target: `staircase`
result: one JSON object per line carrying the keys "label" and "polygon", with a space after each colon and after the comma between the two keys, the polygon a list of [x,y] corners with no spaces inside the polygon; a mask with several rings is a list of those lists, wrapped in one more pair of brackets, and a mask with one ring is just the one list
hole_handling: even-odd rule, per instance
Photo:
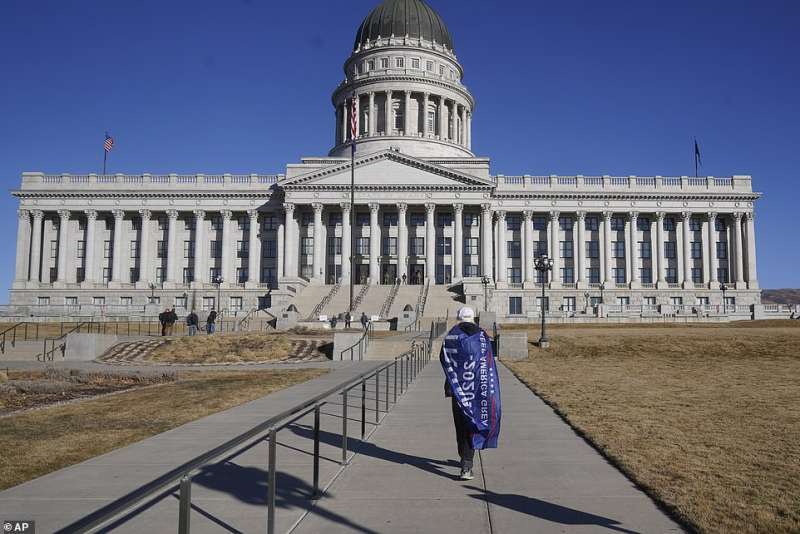
{"label": "staircase", "polygon": [[410,305],[412,309],[416,309],[423,286],[411,285],[401,285],[398,290],[387,316],[390,318],[399,317],[406,305]]}
{"label": "staircase", "polygon": [[457,309],[464,305],[454,299],[454,294],[449,291],[447,286],[441,285],[430,285],[426,290],[420,316],[427,317],[436,317],[443,318],[454,315]]}
{"label": "staircase", "polygon": [[341,281],[337,281],[337,283],[331,287],[330,291],[323,298],[314,308],[307,320],[312,321],[317,320],[333,297],[336,295],[341,287]]}
{"label": "staircase", "polygon": [[379,313],[379,316],[384,319],[389,318],[389,312],[396,297],[400,286],[399,278],[391,288],[381,309]]}
{"label": "staircase", "polygon": [[369,287],[369,291],[359,303],[356,309],[359,315],[363,311],[368,317],[377,316],[384,318],[380,313],[390,293],[394,288],[394,286],[384,285],[374,285]]}
{"label": "staircase", "polygon": [[307,285],[300,294],[296,296],[293,302],[301,317],[306,316],[303,314],[310,314],[320,302],[331,291],[331,286],[323,285]]}

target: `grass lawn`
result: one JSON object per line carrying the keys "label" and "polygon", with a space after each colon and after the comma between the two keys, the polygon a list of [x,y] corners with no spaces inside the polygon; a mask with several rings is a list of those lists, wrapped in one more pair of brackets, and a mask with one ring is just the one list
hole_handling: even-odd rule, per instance
{"label": "grass lawn", "polygon": [[123,392],[117,394],[0,417],[0,489],[6,488],[135,442],[200,418],[247,402],[273,392],[319,376],[328,371],[319,369],[302,370],[195,372],[178,373],[177,381]]}
{"label": "grass lawn", "polygon": [[[506,365],[637,483],[699,532],[800,533],[800,321],[758,321],[725,325],[562,327],[551,330],[552,347],[545,352],[530,344],[528,360]],[[529,332],[529,340],[538,338],[537,328]]]}

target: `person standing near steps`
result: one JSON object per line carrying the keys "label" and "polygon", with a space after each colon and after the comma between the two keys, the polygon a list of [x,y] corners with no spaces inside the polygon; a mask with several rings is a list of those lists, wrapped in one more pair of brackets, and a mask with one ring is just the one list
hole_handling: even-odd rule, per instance
{"label": "person standing near steps", "polygon": [[460,480],[470,480],[474,478],[472,474],[474,451],[489,448],[496,448],[500,431],[501,409],[499,381],[490,337],[474,321],[475,317],[474,310],[469,307],[462,307],[457,314],[459,323],[446,334],[440,354],[440,361],[445,374],[445,396],[450,397],[454,421],[458,451],[461,461]]}

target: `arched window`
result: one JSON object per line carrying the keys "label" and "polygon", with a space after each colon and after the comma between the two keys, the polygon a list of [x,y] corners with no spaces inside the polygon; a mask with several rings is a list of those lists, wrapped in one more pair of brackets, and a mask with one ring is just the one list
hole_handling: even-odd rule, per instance
{"label": "arched window", "polygon": [[434,105],[428,104],[427,120],[427,129],[430,135],[435,135],[436,131],[436,108]]}

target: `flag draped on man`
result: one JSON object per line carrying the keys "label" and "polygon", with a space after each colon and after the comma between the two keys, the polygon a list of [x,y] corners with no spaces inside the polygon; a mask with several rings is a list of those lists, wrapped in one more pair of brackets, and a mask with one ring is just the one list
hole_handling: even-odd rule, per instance
{"label": "flag draped on man", "polygon": [[470,429],[473,449],[478,450],[497,447],[500,429],[501,409],[499,381],[490,338],[482,329],[470,336],[457,325],[446,335],[440,354],[440,360],[453,396]]}

